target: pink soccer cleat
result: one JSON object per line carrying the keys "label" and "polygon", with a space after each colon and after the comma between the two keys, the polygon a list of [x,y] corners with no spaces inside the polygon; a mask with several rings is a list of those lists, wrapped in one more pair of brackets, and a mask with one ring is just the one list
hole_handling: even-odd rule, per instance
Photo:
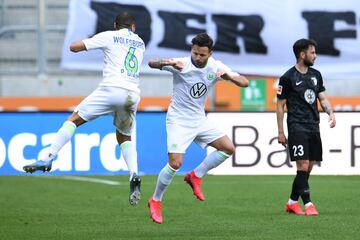
{"label": "pink soccer cleat", "polygon": [[148,202],[148,206],[150,210],[150,217],[155,223],[162,224],[162,214],[161,205],[161,201],[156,201],[151,197]]}
{"label": "pink soccer cleat", "polygon": [[204,201],[205,199],[204,195],[203,195],[201,187],[201,183],[202,179],[196,176],[194,172],[195,171],[191,171],[191,172],[185,175],[184,180],[186,182],[191,186],[193,190],[193,193],[200,201]]}
{"label": "pink soccer cleat", "polygon": [[301,207],[299,203],[295,203],[291,204],[287,203],[285,207],[285,211],[289,213],[292,213],[298,215],[305,215],[305,213],[301,208]]}
{"label": "pink soccer cleat", "polygon": [[305,211],[305,215],[308,216],[318,216],[319,214],[315,206],[316,205],[311,205],[307,207],[306,207]]}

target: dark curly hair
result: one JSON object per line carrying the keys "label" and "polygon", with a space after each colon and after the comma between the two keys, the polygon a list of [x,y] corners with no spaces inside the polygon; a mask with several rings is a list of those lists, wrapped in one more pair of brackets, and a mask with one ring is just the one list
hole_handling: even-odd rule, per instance
{"label": "dark curly hair", "polygon": [[192,40],[192,45],[196,45],[202,47],[208,47],[211,52],[213,48],[213,40],[207,33],[203,32],[204,33],[197,34]]}
{"label": "dark curly hair", "polygon": [[295,55],[296,59],[298,59],[300,55],[301,52],[305,51],[311,46],[312,46],[316,47],[317,45],[316,41],[315,41],[311,39],[304,39],[304,38],[296,41],[293,46],[293,51]]}

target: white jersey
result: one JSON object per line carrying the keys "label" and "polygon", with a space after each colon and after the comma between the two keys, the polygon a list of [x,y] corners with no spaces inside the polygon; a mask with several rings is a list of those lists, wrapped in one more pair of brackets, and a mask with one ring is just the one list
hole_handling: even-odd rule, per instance
{"label": "white jersey", "polygon": [[195,121],[200,120],[205,117],[205,104],[208,94],[215,83],[220,79],[216,77],[216,73],[220,71],[230,71],[232,70],[220,61],[218,61],[211,57],[209,58],[206,66],[202,68],[198,68],[194,66],[190,56],[185,58],[175,58],[175,60],[184,62],[184,67],[181,72],[170,66],[163,67],[162,69],[173,73],[173,93],[170,105],[168,110],[167,117],[169,121],[177,120],[181,121],[176,123],[193,124]]}
{"label": "white jersey", "polygon": [[83,40],[87,50],[96,49],[101,49],[104,54],[104,58],[103,79],[99,86],[108,86],[119,87],[140,93],[139,84],[139,73],[145,49],[145,45],[142,39],[136,34],[129,29],[123,29],[119,30],[102,32],[95,35],[91,38]]}

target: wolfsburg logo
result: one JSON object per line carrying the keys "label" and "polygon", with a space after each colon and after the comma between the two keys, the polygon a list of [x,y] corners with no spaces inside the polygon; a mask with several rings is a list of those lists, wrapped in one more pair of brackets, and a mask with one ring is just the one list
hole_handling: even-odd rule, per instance
{"label": "wolfsburg logo", "polygon": [[193,98],[197,99],[203,96],[207,92],[207,88],[205,84],[200,82],[199,82],[195,84],[194,84],[190,90],[190,94]]}
{"label": "wolfsburg logo", "polygon": [[211,81],[215,79],[215,73],[211,72],[207,74],[207,78],[210,82]]}

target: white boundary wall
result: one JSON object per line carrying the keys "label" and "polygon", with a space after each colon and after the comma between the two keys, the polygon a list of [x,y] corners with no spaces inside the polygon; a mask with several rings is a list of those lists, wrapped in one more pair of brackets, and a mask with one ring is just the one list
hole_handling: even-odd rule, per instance
{"label": "white boundary wall", "polygon": [[[208,117],[216,123],[233,141],[236,146],[236,153],[222,164],[208,173],[218,175],[287,175],[296,173],[296,167],[295,163],[289,161],[289,157],[284,147],[277,142],[277,132],[276,113],[209,113]],[[318,175],[360,175],[360,113],[350,112],[348,113],[336,113],[337,124],[335,128],[329,128],[327,114],[322,113],[320,126],[323,145],[323,161],[320,166],[315,166],[311,174]],[[210,147],[207,152],[214,151]],[[285,120],[285,129],[287,128]]]}

